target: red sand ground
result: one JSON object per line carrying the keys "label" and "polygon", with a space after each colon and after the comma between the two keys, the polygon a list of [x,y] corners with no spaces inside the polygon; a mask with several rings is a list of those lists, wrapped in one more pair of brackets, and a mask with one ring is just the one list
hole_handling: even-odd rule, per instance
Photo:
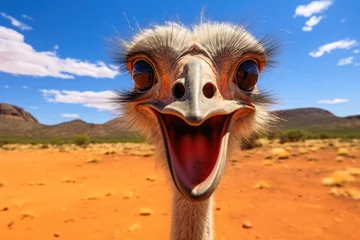
{"label": "red sand ground", "polygon": [[[101,155],[100,163],[87,163],[87,153],[83,150],[68,152],[49,152],[45,150],[31,150],[27,151],[0,151],[0,181],[5,183],[0,189],[0,240],[45,239],[65,239],[69,240],[86,239],[169,239],[171,208],[171,193],[161,171],[157,170],[154,157],[140,157],[125,155]],[[228,163],[225,175],[215,195],[215,233],[216,239],[333,239],[360,239],[360,201],[328,195],[330,188],[321,185],[321,179],[329,175],[334,171],[349,166],[360,167],[360,158],[346,158],[343,163],[335,162],[336,151],[333,147],[310,154],[318,158],[317,162],[308,162],[303,156],[291,157],[272,166],[264,166],[262,162],[270,149],[258,149],[249,157],[249,152],[240,152],[231,158],[238,161]],[[254,189],[253,185],[262,179],[272,186],[267,189]],[[140,216],[139,212],[142,207],[151,208],[154,212],[149,216]],[[250,230],[242,228],[243,221],[250,221],[253,226]],[[360,176],[353,186],[360,190]],[[155,181],[145,180],[154,176]],[[354,154],[360,156],[359,149]],[[133,191],[133,195],[123,199]]]}

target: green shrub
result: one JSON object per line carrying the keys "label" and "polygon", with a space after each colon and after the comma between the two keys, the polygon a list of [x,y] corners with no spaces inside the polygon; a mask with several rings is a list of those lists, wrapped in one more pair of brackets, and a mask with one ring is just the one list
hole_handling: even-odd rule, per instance
{"label": "green shrub", "polygon": [[288,141],[293,142],[295,142],[303,140],[305,136],[304,133],[303,133],[299,130],[293,130],[295,131],[290,131],[286,133],[286,138],[287,136]]}
{"label": "green shrub", "polygon": [[257,135],[253,135],[248,139],[246,140],[242,143],[241,148],[243,150],[249,150],[257,147],[261,147],[263,145],[257,141],[258,137]]}
{"label": "green shrub", "polygon": [[286,135],[282,133],[279,133],[278,135],[279,143],[282,144],[288,142],[289,142],[289,141]]}
{"label": "green shrub", "polygon": [[325,133],[321,133],[319,136],[319,139],[328,139],[331,137],[329,135]]}
{"label": "green shrub", "polygon": [[55,139],[51,139],[50,144],[53,145],[60,145],[64,144],[64,140],[63,140],[59,138],[53,138]]}
{"label": "green shrub", "polygon": [[0,147],[3,147],[5,145],[11,143],[7,140],[0,140]]}
{"label": "green shrub", "polygon": [[73,143],[79,146],[86,146],[90,141],[90,140],[89,136],[85,135],[77,135],[79,136],[75,136],[73,140]]}

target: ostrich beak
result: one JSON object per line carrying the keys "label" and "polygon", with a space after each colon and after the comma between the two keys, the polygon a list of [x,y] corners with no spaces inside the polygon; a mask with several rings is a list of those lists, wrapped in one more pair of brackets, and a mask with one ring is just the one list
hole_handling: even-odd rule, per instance
{"label": "ostrich beak", "polygon": [[159,101],[148,103],[146,104],[153,109],[159,123],[165,148],[168,165],[174,182],[178,190],[184,197],[190,201],[201,201],[205,200],[211,196],[218,186],[225,166],[230,130],[234,115],[245,115],[255,110],[252,106],[238,100],[227,100],[223,99],[214,81],[210,81],[203,77],[204,68],[200,60],[192,60],[186,64],[183,76],[175,81],[174,86],[179,83],[183,85],[183,94],[174,93],[173,99],[167,103]]}

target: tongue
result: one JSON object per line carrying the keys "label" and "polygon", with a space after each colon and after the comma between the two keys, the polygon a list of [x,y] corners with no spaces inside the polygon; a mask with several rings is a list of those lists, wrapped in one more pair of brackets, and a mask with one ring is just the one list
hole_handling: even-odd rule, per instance
{"label": "tongue", "polygon": [[217,158],[216,154],[211,154],[216,147],[203,135],[199,133],[195,135],[186,134],[180,137],[178,141],[179,146],[178,149],[178,172],[182,179],[184,181],[192,185],[197,185],[203,182],[210,174],[215,164]]}

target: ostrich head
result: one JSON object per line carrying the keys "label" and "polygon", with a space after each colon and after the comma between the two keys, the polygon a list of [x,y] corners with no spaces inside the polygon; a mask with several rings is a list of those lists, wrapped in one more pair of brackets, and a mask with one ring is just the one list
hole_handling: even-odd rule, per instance
{"label": "ostrich head", "polygon": [[268,128],[274,118],[267,108],[272,101],[267,94],[260,92],[256,85],[265,66],[270,63],[275,46],[270,40],[257,41],[244,27],[225,23],[202,23],[190,29],[175,23],[169,23],[161,26],[155,26],[137,33],[130,41],[120,40],[121,51],[118,51],[116,59],[130,74],[133,80],[134,86],[131,90],[118,93],[118,100],[125,118],[131,128],[140,132],[160,148],[171,177],[177,189],[185,199],[195,202],[206,200],[217,188],[225,166],[227,153],[233,147],[239,147],[239,143],[247,140],[252,134],[261,132]]}

